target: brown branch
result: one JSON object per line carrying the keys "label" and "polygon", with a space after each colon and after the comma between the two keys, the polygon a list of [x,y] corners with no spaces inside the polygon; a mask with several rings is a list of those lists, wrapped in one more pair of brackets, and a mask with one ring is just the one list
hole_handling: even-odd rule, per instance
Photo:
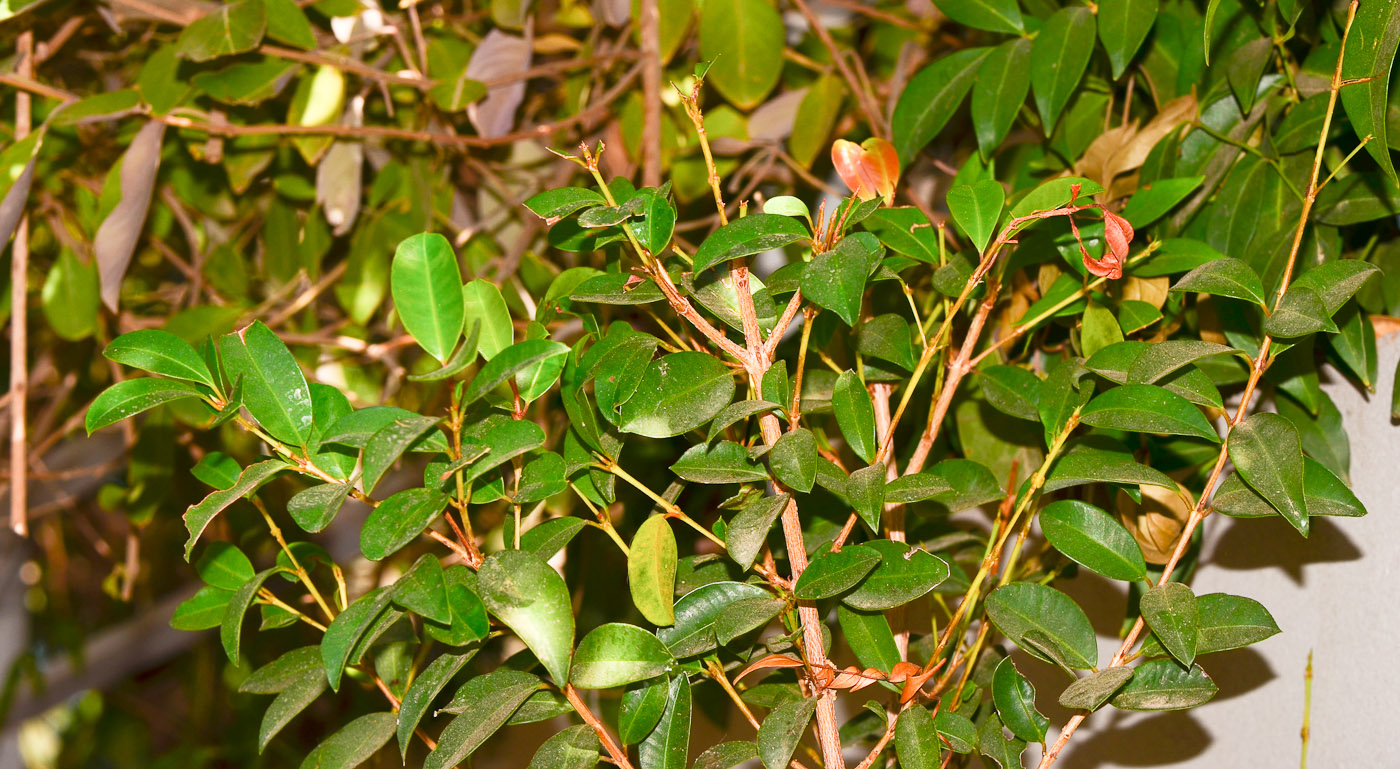
{"label": "brown branch", "polygon": [[879,107],[872,94],[862,87],[856,75],[847,63],[844,56],[835,41],[805,0],[792,0],[807,21],[810,28],[828,50],[838,71],[856,98],[873,134],[882,138],[889,139],[889,130],[884,121]]}
{"label": "brown branch", "polygon": [[593,728],[615,764],[626,769],[632,769],[626,750],[619,744],[606,727],[580,698],[577,691],[572,684],[565,684],[563,691],[568,701],[588,725]]}
{"label": "brown branch", "polygon": [[[29,219],[27,213],[21,216],[15,231],[11,252],[10,389],[13,398],[10,410],[10,526],[17,535],[24,537],[29,533],[28,517],[27,440],[26,428],[28,379],[27,342],[27,300],[29,241]],[[18,141],[29,135],[31,127],[31,95],[24,90],[16,94],[15,137]],[[18,71],[25,79],[33,76],[33,31],[27,30],[19,35],[17,48],[20,59]]]}
{"label": "brown branch", "polygon": [[658,0],[641,0],[640,19],[643,95],[642,187],[658,187],[661,183],[661,85],[662,71],[660,57]]}

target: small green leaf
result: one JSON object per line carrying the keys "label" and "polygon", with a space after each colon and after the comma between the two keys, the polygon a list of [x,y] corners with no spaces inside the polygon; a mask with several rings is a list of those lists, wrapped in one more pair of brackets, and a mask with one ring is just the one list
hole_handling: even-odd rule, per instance
{"label": "small green leaf", "polygon": [[898,152],[902,164],[907,164],[939,134],[956,112],[972,87],[982,62],[992,49],[987,46],[960,50],[943,57],[922,69],[909,80],[897,101],[891,117],[892,142]]}
{"label": "small green leaf", "polygon": [[396,552],[417,538],[447,507],[450,498],[435,489],[413,488],[398,492],[379,504],[370,514],[361,530],[360,547],[363,555],[373,561],[378,561]]}
{"label": "small green leaf", "polygon": [[741,110],[750,110],[759,105],[778,83],[782,72],[785,27],[776,9],[763,0],[719,0],[701,4],[698,24],[700,59],[710,64],[702,76],[728,101]]}
{"label": "small green leaf", "polygon": [[591,189],[579,187],[565,187],[538,193],[523,203],[528,209],[545,220],[547,224],[551,224],[584,208],[601,205],[606,205],[606,201],[602,195]]}
{"label": "small green leaf", "polygon": [[1022,643],[1028,633],[1039,632],[1054,645],[1054,650],[1074,669],[1089,669],[1095,667],[1097,658],[1097,644],[1094,630],[1083,610],[1069,597],[1053,588],[1033,583],[1017,582],[998,587],[987,598],[987,614],[999,630],[1033,656],[1053,662],[1033,646]]}
{"label": "small green leaf", "polygon": [[242,585],[231,597],[228,608],[222,620],[220,634],[222,645],[231,663],[238,664],[241,644],[241,630],[245,614],[265,582],[270,576],[281,571],[281,568],[273,568],[258,573]]}
{"label": "small green leaf", "polygon": [[727,261],[757,254],[787,245],[810,236],[803,224],[787,216],[763,213],[750,215],[734,221],[722,227],[706,238],[697,251],[694,260],[693,269],[696,274]]}
{"label": "small green leaf", "polygon": [[666,707],[656,727],[638,746],[639,768],[650,769],[684,769],[688,756],[692,717],[692,702],[691,689],[687,676],[682,674],[673,677],[669,683]]}
{"label": "small green leaf", "polygon": [[393,593],[389,588],[376,588],[357,599],[337,615],[328,628],[321,641],[321,656],[331,688],[337,692],[346,665],[351,659],[359,643],[374,622],[387,608]]}
{"label": "small green leaf", "polygon": [[810,431],[803,427],[783,434],[775,444],[768,456],[769,464],[775,478],[791,489],[803,493],[809,493],[815,484],[818,450],[816,438]]}
{"label": "small green leaf", "polygon": [[203,531],[217,514],[225,509],[239,499],[250,493],[279,472],[291,468],[287,463],[279,459],[269,459],[250,466],[243,471],[236,484],[229,488],[213,492],[200,502],[189,507],[183,516],[189,535],[185,548],[185,557],[188,561],[196,542]]}
{"label": "small green leaf", "polygon": [[301,769],[353,769],[371,758],[395,733],[398,715],[389,711],[362,716],[350,722],[321,743],[307,755],[301,765]]}
{"label": "small green leaf", "polygon": [[993,674],[992,691],[997,711],[1006,727],[1019,738],[1028,742],[1044,742],[1050,721],[1035,708],[1035,688],[1016,668],[1010,657],[1004,657],[997,666]]}
{"label": "small green leaf", "polygon": [[675,622],[672,598],[674,593],[678,551],[675,536],[665,515],[655,515],[645,520],[632,540],[628,560],[628,580],[633,602],[647,620],[659,626],[668,626]]}
{"label": "small green leaf", "polygon": [[242,381],[242,403],[256,420],[273,438],[295,446],[305,446],[313,428],[313,406],[309,387],[300,366],[280,338],[259,320],[243,329],[222,338],[219,348],[227,378],[231,381]]}
{"label": "small green leaf", "polygon": [[184,27],[176,43],[176,51],[181,58],[199,62],[251,50],[261,41],[267,23],[264,3],[260,0],[244,0],[244,2],[221,6]]}
{"label": "small green leaf", "polygon": [[170,620],[170,626],[174,629],[184,631],[198,631],[220,626],[233,596],[232,591],[207,585],[200,588],[194,595],[177,605]]}
{"label": "small green leaf", "polygon": [[784,195],[770,198],[763,203],[763,213],[767,214],[791,217],[795,218],[799,217],[810,221],[811,215],[807,204],[798,198]]}
{"label": "small green leaf", "polygon": [[372,493],[380,480],[401,456],[415,446],[432,440],[428,435],[440,420],[435,417],[424,417],[416,415],[395,421],[380,428],[366,441],[362,462],[361,484],[365,494]]}
{"label": "small green leaf", "polygon": [[455,694],[452,703],[443,711],[459,713],[439,735],[437,748],[430,753],[423,765],[425,769],[450,769],[462,763],[491,736],[502,727],[516,710],[539,689],[541,682],[535,676],[515,670],[502,668],[490,673],[472,678]]}
{"label": "small green leaf", "polygon": [[534,755],[528,769],[592,769],[598,762],[600,745],[597,735],[593,728],[585,724],[579,724],[565,729],[553,735],[543,743]]}
{"label": "small green leaf", "polygon": [[1085,7],[1066,7],[1051,15],[1035,40],[1030,56],[1030,76],[1035,101],[1045,136],[1050,137],[1060,115],[1074,94],[1093,53],[1096,25],[1094,13]]}
{"label": "small green leaf", "polygon": [[980,369],[980,381],[983,393],[989,404],[1001,412],[1022,419],[1039,421],[1038,401],[1042,382],[1034,373],[1020,367],[1005,365],[998,365]]}
{"label": "small green leaf", "polygon": [[794,593],[800,600],[815,600],[836,596],[852,588],[874,569],[881,560],[881,553],[865,545],[850,545],[837,552],[827,552],[817,556],[799,578],[794,586]]}
{"label": "small green leaf", "polygon": [[1025,31],[1024,24],[1015,0],[937,0],[936,4],[940,11],[959,24],[988,31],[1014,34]]}
{"label": "small green leaf", "polygon": [[1307,288],[1299,288],[1295,286],[1287,292],[1264,322],[1263,331],[1271,337],[1288,339],[1300,337],[1323,331],[1335,334],[1338,330],[1330,316],[1321,297],[1317,292]]}
{"label": "small green leaf", "polygon": [[1178,582],[1167,582],[1149,589],[1142,597],[1139,604],[1142,616],[1159,642],[1183,665],[1189,667],[1196,657],[1200,614],[1195,596],[1189,587]]}
{"label": "small green leaf", "polygon": [[730,521],[727,529],[726,546],[731,557],[744,569],[751,567],[765,543],[769,531],[791,499],[786,493],[775,496],[761,497],[740,510]]}
{"label": "small green leaf", "polygon": [[[948,191],[946,201],[950,212],[960,230],[968,236],[979,252],[983,252],[996,229],[1005,201],[1005,192],[1001,184],[994,179],[984,179],[973,185],[956,186]],[[974,93],[974,105],[977,98]]]}
{"label": "small green leaf", "polygon": [[885,503],[885,488],[887,472],[884,462],[878,462],[873,465],[858,470],[850,474],[846,487],[846,497],[860,516],[873,531],[879,531],[879,522]]}
{"label": "small green leaf", "polygon": [[972,752],[976,747],[977,741],[977,731],[970,719],[960,714],[949,711],[940,711],[933,720],[938,736],[947,740],[950,747],[955,753],[967,754]]}
{"label": "small green leaf", "polygon": [[466,406],[484,397],[489,392],[516,376],[548,361],[555,360],[562,371],[563,358],[569,353],[569,348],[560,343],[544,339],[529,339],[512,345],[490,359],[472,380],[463,393],[461,404]]}
{"label": "small green leaf", "polygon": [[843,603],[837,606],[838,620],[842,633],[860,665],[864,667],[873,667],[887,674],[902,660],[888,621],[883,613],[876,611],[862,611],[851,608]]}
{"label": "small green leaf", "polygon": [[462,286],[464,317],[464,327],[469,329],[479,322],[481,327],[478,348],[483,358],[489,361],[513,343],[514,330],[508,308],[498,287],[492,282],[482,279],[475,279]]}
{"label": "small green leaf", "polygon": [[675,621],[672,626],[659,629],[656,634],[677,659],[692,657],[716,648],[715,621],[724,609],[737,601],[750,598],[767,598],[772,596],[768,592],[752,584],[724,581],[707,584],[688,593],[674,604]]}
{"label": "small green leaf", "polygon": [[165,403],[186,398],[202,396],[202,392],[193,385],[184,382],[151,378],[141,378],[121,381],[103,391],[88,408],[85,418],[85,426],[89,435],[97,430]]}
{"label": "small green leaf", "polygon": [[909,322],[896,313],[886,313],[878,316],[866,322],[858,329],[857,344],[857,351],[863,355],[891,362],[908,371],[915,370],[916,360]]}
{"label": "small green leaf", "polygon": [[761,725],[757,734],[759,757],[765,769],[786,769],[815,712],[817,701],[816,697],[808,697],[784,704],[770,712]]}
{"label": "small green leaf", "polygon": [[1226,258],[1205,263],[1186,274],[1172,287],[1172,291],[1187,291],[1236,298],[1264,306],[1264,288],[1257,274],[1248,264],[1238,259]]}
{"label": "small green leaf", "polygon": [[1227,442],[1229,456],[1240,476],[1305,536],[1310,531],[1304,493],[1304,470],[1301,443],[1297,430],[1288,420],[1274,413],[1256,413],[1231,429]]}
{"label": "small green leaf", "polygon": [[391,264],[391,291],[400,319],[408,332],[421,347],[440,362],[445,362],[455,347],[462,331],[465,310],[460,271],[451,245],[445,237],[436,233],[425,233],[408,238],[398,246]]}
{"label": "small green leaf", "polygon": [[488,556],[478,572],[481,597],[488,610],[510,628],[535,654],[559,687],[568,681],[574,634],[574,619],[568,587],[558,573],[537,555],[517,550],[505,550]]}
{"label": "small green leaf", "polygon": [[297,525],[307,532],[314,533],[324,530],[336,516],[345,503],[351,489],[350,484],[336,483],[328,483],[305,489],[292,497],[287,504],[287,511]]}
{"label": "small green leaf", "polygon": [[1112,579],[1128,581],[1140,581],[1146,578],[1146,565],[1140,548],[1126,528],[1106,512],[1087,503],[1077,500],[1059,500],[1045,507],[1040,513],[1040,525],[1047,540],[1065,556],[1096,572]]}
{"label": "small green leaf", "polygon": [[706,750],[698,757],[691,769],[731,769],[754,759],[758,757],[756,747],[752,742],[723,742]]}
{"label": "small green leaf", "polygon": [[669,688],[667,679],[658,678],[638,686],[629,687],[623,694],[618,717],[618,735],[623,745],[631,745],[639,742],[653,731],[665,710]]}
{"label": "small green leaf", "polygon": [[873,403],[864,385],[854,371],[847,370],[838,377],[832,395],[832,405],[841,431],[853,452],[867,462],[872,461],[877,451]]}
{"label": "small green leaf", "polygon": [[1076,680],[1063,691],[1058,700],[1061,705],[1066,708],[1092,711],[1098,709],[1134,675],[1133,669],[1126,666],[1110,667]]}
{"label": "small green leaf", "polygon": [[1265,640],[1281,632],[1268,610],[1257,601],[1246,597],[1218,593],[1199,595],[1196,600],[1199,616],[1199,631],[1196,643],[1198,655],[1240,648]]}
{"label": "small green leaf", "polygon": [[217,385],[208,368],[193,347],[180,338],[168,332],[155,329],[144,329],[125,334],[113,340],[103,351],[104,356],[121,364],[146,371],[200,384],[217,389]]}
{"label": "small green leaf", "polygon": [[781,599],[767,598],[753,598],[739,600],[727,606],[716,619],[715,626],[716,639],[721,647],[727,645],[737,638],[766,625],[780,612],[787,607],[787,603]]}
{"label": "small green leaf", "polygon": [[768,477],[767,472],[762,465],[749,459],[747,450],[741,445],[728,441],[720,441],[712,445],[697,444],[688,449],[670,468],[675,475],[690,482],[706,484],[740,483],[765,481]]}
{"label": "small green leaf", "polygon": [[196,570],[200,577],[207,585],[228,590],[237,590],[255,576],[255,571],[251,562],[244,553],[235,546],[225,542],[216,542],[210,544],[196,564]]}
{"label": "small green leaf", "polygon": [[1395,185],[1397,178],[1390,156],[1389,89],[1397,50],[1400,46],[1400,8],[1391,2],[1361,3],[1356,12],[1341,69],[1342,79],[1370,78],[1368,82],[1341,89],[1341,100],[1349,120],[1357,136],[1371,136],[1373,140],[1367,143],[1367,150]]}
{"label": "small green leaf", "polygon": [[[802,271],[801,286],[804,297],[820,307],[834,312],[848,326],[855,327],[859,314],[869,265],[844,250],[832,249],[816,256]],[[793,221],[784,217],[784,221]]]}
{"label": "small green leaf", "polygon": [[[1099,38],[1110,59],[1114,79],[1120,78],[1153,27],[1158,13],[1158,0],[1101,0],[1098,9],[1098,30]],[[1208,19],[1205,27],[1209,29],[1210,23]]]}
{"label": "small green leaf", "polygon": [[899,714],[895,730],[895,746],[901,769],[938,769],[942,766],[939,734],[933,716],[924,708],[915,706],[907,709]]}
{"label": "small green leaf", "polygon": [[664,674],[672,661],[670,653],[655,636],[636,626],[622,623],[609,623],[594,629],[578,644],[573,665],[572,683],[580,689],[601,689],[618,687]]}
{"label": "small green leaf", "polygon": [[1218,692],[1218,688],[1207,674],[1197,664],[1185,669],[1171,659],[1157,659],[1145,662],[1136,669],[1131,680],[1110,699],[1111,704],[1121,709],[1146,711],[1175,710],[1191,708],[1208,702]]}
{"label": "small green leaf", "polygon": [[1004,736],[1002,719],[993,714],[984,721],[978,731],[978,751],[1003,769],[1015,769],[1021,766],[1020,757],[1026,746],[1026,742],[1015,738],[1009,739]]}

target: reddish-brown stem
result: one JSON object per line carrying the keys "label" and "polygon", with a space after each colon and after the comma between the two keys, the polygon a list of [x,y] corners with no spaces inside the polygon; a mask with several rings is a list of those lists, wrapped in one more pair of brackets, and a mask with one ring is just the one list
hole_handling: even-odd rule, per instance
{"label": "reddish-brown stem", "polygon": [[[27,304],[29,237],[29,220],[26,214],[21,216],[15,231],[11,252],[10,393],[12,400],[10,406],[10,527],[20,537],[28,536],[27,419],[28,366],[27,353]],[[29,134],[31,126],[31,95],[21,90],[16,95],[15,140],[21,140]],[[27,29],[18,36],[19,74],[26,78],[32,77],[33,63],[33,32]]]}
{"label": "reddish-brown stem", "polygon": [[632,769],[626,750],[620,745],[606,727],[583,701],[572,684],[565,684],[563,692],[571,705],[587,724],[594,729],[602,743],[616,765],[625,769]]}

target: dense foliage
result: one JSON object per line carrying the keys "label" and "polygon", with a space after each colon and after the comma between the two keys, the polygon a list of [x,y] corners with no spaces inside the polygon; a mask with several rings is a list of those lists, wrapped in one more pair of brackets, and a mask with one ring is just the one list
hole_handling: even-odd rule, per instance
{"label": "dense foliage", "polygon": [[[944,0],[898,3],[718,0],[406,2],[382,9],[354,0],[242,0],[236,3],[32,0],[0,6],[4,34],[15,41],[0,178],[0,222],[16,277],[10,302],[13,523],[41,546],[29,598],[35,633],[12,682],[34,679],[93,632],[179,594],[175,630],[217,630],[157,685],[121,684],[158,705],[160,716],[93,695],[49,719],[65,743],[29,748],[34,766],[125,764],[352,767],[362,763],[627,768],[904,766],[1050,766],[1083,720],[1100,709],[1179,710],[1211,701],[1210,654],[1257,643],[1280,632],[1266,608],[1246,595],[1196,595],[1187,584],[1213,516],[1282,517],[1306,537],[1311,517],[1365,515],[1349,485],[1348,439],[1317,372],[1324,361],[1367,390],[1376,382],[1375,318],[1400,314],[1400,257],[1389,80],[1400,32],[1396,4],[1147,0]],[[1122,626],[1098,627],[1057,583],[1075,578],[1125,583]],[[178,720],[170,734],[132,735],[131,719]],[[1045,702],[1075,714],[1055,737]],[[513,729],[547,724],[524,753]],[[1099,655],[1098,633],[1122,640],[1111,659]],[[22,714],[41,696],[9,697]]]}

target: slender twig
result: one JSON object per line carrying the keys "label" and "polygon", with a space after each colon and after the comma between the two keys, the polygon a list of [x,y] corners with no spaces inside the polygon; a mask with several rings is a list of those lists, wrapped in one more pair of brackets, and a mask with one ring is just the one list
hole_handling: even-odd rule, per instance
{"label": "slender twig", "polygon": [[[11,253],[10,390],[12,397],[10,412],[10,527],[20,537],[28,536],[28,461],[26,432],[28,380],[27,339],[27,299],[29,244],[29,219],[27,213],[22,215],[16,228]],[[25,91],[18,91],[16,95],[15,138],[19,140],[28,136],[31,128],[31,95]],[[27,29],[18,36],[19,75],[31,79],[33,72],[33,32]]]}
{"label": "slender twig", "polygon": [[828,50],[838,71],[851,90],[873,134],[882,138],[889,138],[889,130],[884,121],[874,95],[864,88],[846,61],[845,56],[835,41],[805,0],[794,0],[795,5],[806,20],[811,30]]}
{"label": "slender twig", "polygon": [[565,684],[563,691],[568,701],[588,725],[593,728],[607,751],[617,765],[626,769],[632,769],[626,750],[619,744],[607,728],[588,707],[579,696],[577,691],[572,684]]}
{"label": "slender twig", "polygon": [[[1325,113],[1308,185],[1304,198],[1290,251],[1276,296],[1280,302],[1288,288],[1311,210],[1317,196],[1319,176],[1326,142],[1339,93],[1344,84],[1341,75],[1346,46],[1357,8],[1357,0],[1351,1],[1335,68],[1331,81],[1328,105]],[[1168,581],[1187,550],[1195,530],[1210,511],[1209,502],[1224,469],[1228,456],[1228,440],[1221,448],[1211,473],[1177,540],[1176,546],[1164,567],[1160,583]],[[1272,337],[1265,335],[1253,363],[1238,408],[1229,421],[1231,430],[1243,420],[1249,411],[1258,382],[1268,364]],[[1089,714],[1079,713],[1072,717],[1053,744],[1044,753],[1038,769],[1046,769],[1053,765],[1067,743]],[[1111,661],[1110,667],[1121,667],[1145,626],[1144,620],[1139,616]]]}
{"label": "slender twig", "polygon": [[643,97],[642,186],[647,187],[658,187],[661,183],[661,120],[662,116],[661,85],[662,72],[660,56],[658,0],[641,0],[639,25],[641,42]]}
{"label": "slender twig", "polygon": [[1310,738],[1310,714],[1312,698],[1312,691],[1314,674],[1313,669],[1313,653],[1311,649],[1308,654],[1304,677],[1304,691],[1303,718],[1300,733],[1301,744],[1300,769],[1307,769],[1307,757]]}

